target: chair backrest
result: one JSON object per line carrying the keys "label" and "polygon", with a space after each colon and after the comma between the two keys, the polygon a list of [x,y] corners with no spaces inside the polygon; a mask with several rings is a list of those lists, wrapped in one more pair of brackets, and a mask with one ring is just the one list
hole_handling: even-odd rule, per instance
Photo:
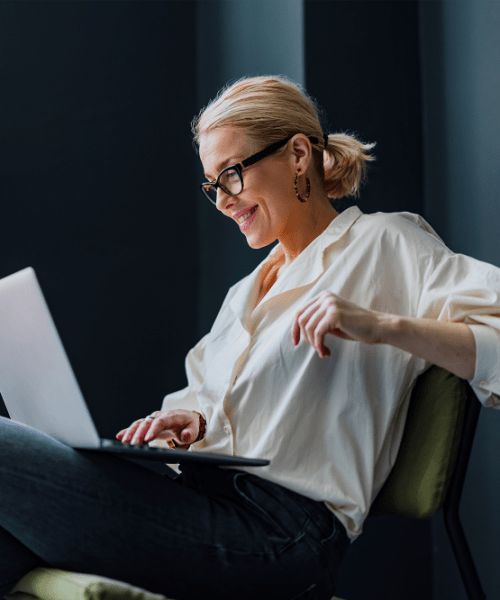
{"label": "chair backrest", "polygon": [[411,396],[407,419],[403,436],[396,462],[386,482],[373,503],[369,516],[375,516],[392,514],[415,518],[429,518],[443,505],[455,465],[463,427],[466,395],[466,382],[445,370],[436,366],[432,366],[418,378]]}

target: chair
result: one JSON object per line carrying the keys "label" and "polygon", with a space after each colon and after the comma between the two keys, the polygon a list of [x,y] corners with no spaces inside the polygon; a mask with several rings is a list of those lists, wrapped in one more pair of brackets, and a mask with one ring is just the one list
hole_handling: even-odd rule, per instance
{"label": "chair", "polygon": [[443,369],[433,366],[418,378],[411,399],[404,433],[396,462],[387,480],[372,505],[369,516],[396,515],[414,518],[430,518],[442,507],[446,529],[462,578],[469,600],[484,600],[486,596],[482,588],[472,556],[460,521],[458,509],[481,406],[469,384]]}
{"label": "chair", "polygon": [[[402,441],[396,462],[386,482],[374,501],[369,517],[389,514],[415,518],[430,518],[442,507],[447,531],[464,583],[469,600],[484,600],[485,596],[459,519],[458,508],[481,405],[467,383],[443,369],[433,366],[418,378],[411,397],[408,414]],[[104,597],[108,600],[167,600],[162,597],[108,579],[49,569],[36,569],[24,577],[16,587],[17,593],[28,593],[32,596],[8,595],[9,600],[100,600]],[[57,585],[65,592],[61,595],[54,594]],[[112,589],[108,594],[100,593],[105,589]]]}

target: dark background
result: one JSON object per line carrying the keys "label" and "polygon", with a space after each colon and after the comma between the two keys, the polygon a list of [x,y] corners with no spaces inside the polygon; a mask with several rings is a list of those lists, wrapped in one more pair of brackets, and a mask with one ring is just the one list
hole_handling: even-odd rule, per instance
{"label": "dark background", "polygon": [[[0,237],[0,277],[30,265],[35,268],[50,307],[101,434],[108,437],[140,416],[159,408],[163,394],[185,386],[184,356],[196,341],[195,328],[197,264],[196,216],[192,204],[195,165],[188,126],[197,107],[193,82],[195,48],[193,28],[178,26],[193,19],[191,2],[118,3],[106,2],[1,2],[0,7],[0,135],[1,143],[0,188],[2,233]],[[174,59],[182,48],[182,62]]]}
{"label": "dark background", "polygon": [[[145,2],[0,2],[0,278],[29,265],[34,266],[101,436],[108,437],[140,416],[159,408],[164,395],[185,385],[184,356],[208,330],[229,287],[253,269],[269,250],[251,251],[234,224],[225,221],[200,194],[201,169],[191,143],[190,121],[226,81],[245,75],[282,73],[303,84],[328,113],[330,131],[356,132],[363,141],[375,141],[377,161],[357,203],[364,212],[407,211],[423,214],[453,249],[499,265],[499,187],[500,2],[271,0],[186,0]],[[460,579],[437,515],[432,522],[386,517],[367,520],[363,535],[353,544],[341,572],[337,595],[353,600],[466,599]],[[500,582],[496,566],[500,553],[498,414],[483,409],[463,504],[465,527],[489,600],[500,600]],[[354,202],[348,199],[337,204],[341,209]]]}

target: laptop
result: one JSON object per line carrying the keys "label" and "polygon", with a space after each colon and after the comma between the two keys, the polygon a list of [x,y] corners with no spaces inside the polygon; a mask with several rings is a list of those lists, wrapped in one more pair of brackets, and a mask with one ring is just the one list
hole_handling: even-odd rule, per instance
{"label": "laptop", "polygon": [[147,444],[135,445],[125,444],[117,440],[100,439],[68,359],[44,298],[34,270],[30,267],[0,280],[0,391],[11,419],[36,429],[76,449],[106,452],[137,459],[158,461],[169,464],[180,464],[190,462],[224,466],[264,466],[269,464],[269,460],[200,451],[152,447]]}

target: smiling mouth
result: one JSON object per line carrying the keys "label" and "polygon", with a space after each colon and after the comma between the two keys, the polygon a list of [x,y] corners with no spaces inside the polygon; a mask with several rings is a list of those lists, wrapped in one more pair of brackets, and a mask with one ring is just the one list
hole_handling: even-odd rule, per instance
{"label": "smiling mouth", "polygon": [[238,224],[240,224],[240,225],[247,219],[256,211],[258,207],[256,206],[255,206],[246,213],[239,218],[237,220]]}

